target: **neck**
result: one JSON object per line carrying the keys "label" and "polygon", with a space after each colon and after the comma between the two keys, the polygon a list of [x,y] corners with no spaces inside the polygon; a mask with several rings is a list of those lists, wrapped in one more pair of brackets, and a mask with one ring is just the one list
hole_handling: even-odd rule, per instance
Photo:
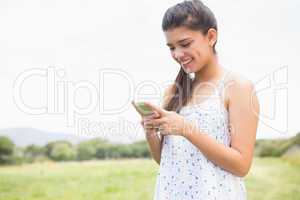
{"label": "neck", "polygon": [[195,73],[195,82],[204,82],[211,81],[221,76],[223,70],[218,61],[218,60],[217,56],[213,56],[213,57],[208,64],[202,67],[203,68],[196,72]]}

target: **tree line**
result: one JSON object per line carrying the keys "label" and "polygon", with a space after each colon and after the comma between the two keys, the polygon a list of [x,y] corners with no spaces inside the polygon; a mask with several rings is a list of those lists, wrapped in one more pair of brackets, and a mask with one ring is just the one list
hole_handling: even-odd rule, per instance
{"label": "tree line", "polygon": [[[22,148],[15,145],[8,137],[0,136],[0,165],[9,164],[16,164],[38,162],[50,160],[55,161],[77,161],[101,159],[135,158],[150,158],[151,154],[146,141],[142,141],[131,144],[113,144],[101,139],[93,139],[74,145],[67,141],[57,141],[46,144],[45,146],[31,145]],[[262,157],[281,157],[296,163],[300,164],[300,133],[299,133],[293,137],[286,139],[261,139],[256,141],[255,148],[255,156]]]}
{"label": "tree line", "polygon": [[7,137],[1,135],[0,140],[0,165],[11,164],[17,164],[38,162],[50,160],[55,161],[78,161],[100,159],[107,159],[130,158],[150,158],[151,156],[148,146],[146,141],[142,141],[130,144],[112,144],[104,140],[100,139],[93,139],[86,141],[84,141],[76,145],[72,145],[69,141],[57,141],[51,142],[45,145],[46,146],[30,145],[22,148],[17,146]]}

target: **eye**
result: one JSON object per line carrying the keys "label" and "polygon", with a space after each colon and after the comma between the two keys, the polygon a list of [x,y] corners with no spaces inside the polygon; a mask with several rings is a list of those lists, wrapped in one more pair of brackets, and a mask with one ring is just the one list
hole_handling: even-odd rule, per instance
{"label": "eye", "polygon": [[186,44],[182,44],[181,46],[187,48],[185,47],[189,47],[191,43],[184,43]]}
{"label": "eye", "polygon": [[170,51],[174,51],[175,48],[173,47],[169,47]]}

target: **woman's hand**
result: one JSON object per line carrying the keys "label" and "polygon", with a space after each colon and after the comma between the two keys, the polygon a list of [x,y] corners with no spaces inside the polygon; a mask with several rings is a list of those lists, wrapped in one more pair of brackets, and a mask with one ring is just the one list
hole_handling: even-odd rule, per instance
{"label": "woman's hand", "polygon": [[156,133],[158,129],[159,128],[154,126],[148,121],[152,121],[151,120],[159,118],[160,116],[155,110],[154,113],[146,116],[141,115],[142,119],[141,124],[143,127],[147,135],[148,134]]}
{"label": "woman's hand", "polygon": [[149,107],[153,110],[158,113],[160,117],[158,118],[147,118],[146,124],[151,127],[158,128],[161,134],[164,135],[182,135],[183,137],[184,131],[185,129],[188,124],[188,123],[184,118],[184,117],[173,111],[168,111],[152,104],[148,102],[145,102],[145,105]]}

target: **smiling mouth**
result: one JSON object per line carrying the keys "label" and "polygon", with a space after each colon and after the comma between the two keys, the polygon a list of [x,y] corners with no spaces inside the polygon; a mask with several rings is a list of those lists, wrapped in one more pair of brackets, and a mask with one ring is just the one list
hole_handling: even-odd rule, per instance
{"label": "smiling mouth", "polygon": [[190,63],[193,59],[189,59],[180,63],[182,64],[180,65],[186,65]]}

